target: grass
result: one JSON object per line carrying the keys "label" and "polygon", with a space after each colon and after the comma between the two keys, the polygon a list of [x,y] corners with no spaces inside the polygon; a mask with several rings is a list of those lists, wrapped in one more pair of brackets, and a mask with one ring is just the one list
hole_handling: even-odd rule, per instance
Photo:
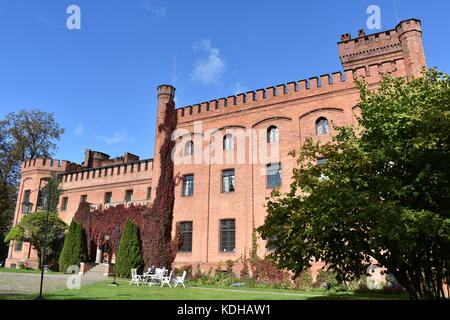
{"label": "grass", "polygon": [[[44,293],[45,299],[58,300],[320,300],[383,300],[387,299],[391,300],[408,299],[406,295],[389,295],[376,293],[358,294],[349,292],[343,293],[334,293],[322,291],[299,291],[265,288],[248,288],[242,287],[236,288],[192,287],[182,288],[156,287],[128,285],[128,281],[122,280],[118,280],[119,286],[115,288],[107,285],[112,281],[105,281],[83,286],[79,289],[66,289]],[[11,300],[23,300],[34,299],[36,295],[16,295],[14,296],[0,296],[0,299]]]}
{"label": "grass", "polygon": [[[41,270],[29,269],[25,269],[7,268],[2,268],[4,267],[0,268],[0,273],[23,273],[36,274],[40,274],[41,272]],[[45,272],[45,274],[62,274],[64,273],[60,272],[48,271],[50,272]]]}

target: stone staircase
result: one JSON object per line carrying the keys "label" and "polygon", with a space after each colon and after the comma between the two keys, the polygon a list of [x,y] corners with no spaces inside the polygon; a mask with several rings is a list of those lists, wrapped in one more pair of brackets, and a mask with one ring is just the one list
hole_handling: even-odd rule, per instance
{"label": "stone staircase", "polygon": [[105,279],[109,278],[105,275],[104,274],[104,265],[101,263],[100,263],[88,270],[83,276],[83,278],[88,278],[97,279],[101,278]]}

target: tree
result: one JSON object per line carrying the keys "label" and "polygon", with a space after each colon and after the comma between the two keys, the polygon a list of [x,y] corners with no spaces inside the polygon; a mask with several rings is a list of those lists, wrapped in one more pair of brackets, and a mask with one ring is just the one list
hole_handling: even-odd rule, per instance
{"label": "tree", "polygon": [[12,219],[14,210],[14,202],[10,200],[15,198],[15,187],[13,186],[7,185],[5,181],[0,180],[0,262],[6,258],[8,250],[8,245],[3,241],[4,237],[9,231],[9,227],[12,223]]}
{"label": "tree", "polygon": [[[291,153],[298,158],[298,168],[294,169],[290,193],[282,194],[275,190],[268,202],[265,224],[258,229],[264,239],[269,239],[268,244],[276,247],[273,257],[281,266],[290,269],[297,275],[315,260],[324,261],[330,270],[337,272],[339,280],[351,280],[363,276],[372,258],[386,268],[410,294],[411,299],[443,298],[445,294],[443,284],[450,285],[450,164],[449,160],[450,150],[450,77],[433,69],[420,77],[407,82],[402,78],[384,77],[377,90],[369,90],[367,83],[359,80],[361,115],[358,128],[348,127],[337,127],[338,134],[333,137],[333,143],[322,145],[308,138],[299,153]],[[324,157],[328,160],[322,165],[315,164],[318,157]]]}
{"label": "tree", "polygon": [[41,249],[45,241],[45,231],[47,225],[47,240],[46,244],[47,252],[47,261],[52,261],[59,253],[60,245],[64,237],[64,233],[67,228],[67,226],[55,213],[51,212],[48,213],[48,224],[46,224],[46,220],[47,212],[34,212],[25,216],[9,231],[4,240],[6,242],[13,240],[27,242],[36,250],[39,258],[39,268],[41,261]]}
{"label": "tree", "polygon": [[137,268],[139,273],[142,270],[144,263],[141,248],[138,229],[137,227],[131,220],[127,219],[121,237],[116,259],[115,272],[120,277],[130,277],[131,273],[131,269]]}
{"label": "tree", "polygon": [[80,267],[80,263],[85,260],[86,247],[86,243],[82,228],[76,221],[72,220],[71,224],[70,224],[68,233],[66,234],[63,247],[58,260],[59,270],[62,272],[66,272],[69,266],[75,265]]}
{"label": "tree", "polygon": [[59,140],[64,131],[56,122],[52,113],[43,112],[39,110],[31,110],[27,111],[22,109],[16,113],[12,112],[6,115],[6,120],[3,121],[8,128],[8,133],[12,143],[12,152],[16,159],[22,160],[27,159],[31,159],[39,157],[50,157],[53,150],[57,150],[57,145],[52,141]]}
{"label": "tree", "polygon": [[[51,172],[51,174],[50,179],[49,179],[47,184],[43,187],[41,191],[45,196],[46,200],[45,199],[46,207],[48,204],[49,211],[56,214],[59,202],[60,197],[64,192],[65,191],[60,188],[60,181],[56,172]],[[47,197],[49,197],[50,201],[49,205],[47,202]]]}
{"label": "tree", "polygon": [[[9,231],[14,213],[15,202],[17,198],[18,180],[20,176],[20,166],[21,162],[32,158],[43,157],[49,157],[53,154],[57,147],[54,141],[59,140],[64,131],[55,120],[53,114],[44,112],[37,110],[20,110],[17,112],[12,112],[7,114],[4,120],[0,121],[0,242],[3,243],[4,236]],[[6,257],[0,247],[0,260]]]}

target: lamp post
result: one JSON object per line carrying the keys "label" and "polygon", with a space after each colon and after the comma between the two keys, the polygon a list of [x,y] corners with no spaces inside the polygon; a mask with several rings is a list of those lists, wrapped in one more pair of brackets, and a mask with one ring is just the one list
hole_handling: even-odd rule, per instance
{"label": "lamp post", "polygon": [[31,210],[30,209],[34,204],[28,200],[27,200],[22,203],[22,212],[27,215],[28,214],[29,214]]}
{"label": "lamp post", "polygon": [[[114,278],[113,282],[108,285],[111,286],[119,286],[118,282],[117,284],[115,280],[116,279],[115,264],[114,265],[113,270],[114,274]],[[106,234],[105,237],[105,241],[109,241],[110,239],[110,238],[109,234]],[[109,250],[109,246],[108,244],[108,248]]]}
{"label": "lamp post", "polygon": [[[48,233],[48,222],[50,207],[51,188],[49,187],[48,187],[46,196],[47,200],[46,211],[46,217],[44,227],[44,242],[41,248],[41,272],[40,287],[40,291],[39,296],[34,300],[45,300],[45,299],[42,295],[43,288],[44,270],[44,266],[46,250],[46,246]],[[51,178],[42,178],[42,180],[49,182]]]}

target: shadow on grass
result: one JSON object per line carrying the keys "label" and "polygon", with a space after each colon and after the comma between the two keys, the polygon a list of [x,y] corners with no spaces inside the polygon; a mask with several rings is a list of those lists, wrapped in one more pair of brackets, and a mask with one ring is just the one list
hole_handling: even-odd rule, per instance
{"label": "shadow on grass", "polygon": [[357,293],[349,294],[329,293],[331,294],[326,294],[322,296],[313,296],[305,298],[308,300],[341,300],[356,301],[361,300],[365,301],[382,300],[388,301],[399,300],[409,300],[408,294],[390,294],[368,293],[363,294]]}

